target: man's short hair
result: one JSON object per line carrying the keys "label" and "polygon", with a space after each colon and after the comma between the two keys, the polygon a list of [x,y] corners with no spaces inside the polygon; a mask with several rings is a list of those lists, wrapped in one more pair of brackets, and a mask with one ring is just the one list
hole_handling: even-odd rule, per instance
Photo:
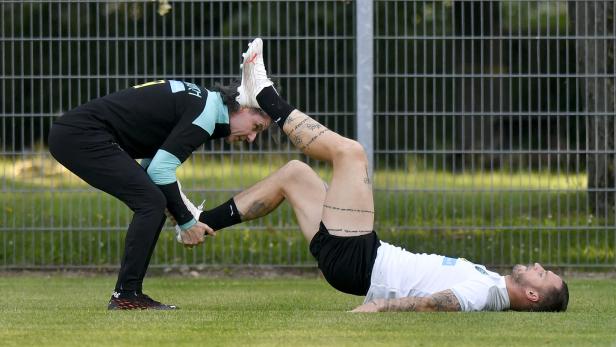
{"label": "man's short hair", "polygon": [[544,294],[544,298],[535,305],[532,310],[535,311],[550,311],[554,312],[561,311],[566,311],[568,305],[569,297],[569,293],[567,284],[563,279],[561,288],[554,287],[547,290]]}

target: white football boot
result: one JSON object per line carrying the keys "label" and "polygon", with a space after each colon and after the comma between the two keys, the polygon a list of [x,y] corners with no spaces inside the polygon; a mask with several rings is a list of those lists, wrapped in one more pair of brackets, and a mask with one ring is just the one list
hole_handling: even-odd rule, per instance
{"label": "white football boot", "polygon": [[[179,183],[179,179],[177,182],[180,193],[182,200],[189,211],[197,221],[199,221],[199,217],[204,207],[205,199],[199,206],[195,206],[186,196],[182,191],[180,181]],[[176,235],[176,239],[179,243],[183,243],[181,236],[182,230],[179,225],[176,224],[175,227]]]}
{"label": "white football boot", "polygon": [[256,99],[256,97],[263,88],[273,85],[273,82],[267,77],[267,73],[264,65],[263,54],[263,41],[259,38],[255,38],[248,46],[248,50],[242,54],[243,62],[241,66],[242,74],[241,84],[238,88],[239,95],[236,97],[236,101],[242,106],[260,108]]}

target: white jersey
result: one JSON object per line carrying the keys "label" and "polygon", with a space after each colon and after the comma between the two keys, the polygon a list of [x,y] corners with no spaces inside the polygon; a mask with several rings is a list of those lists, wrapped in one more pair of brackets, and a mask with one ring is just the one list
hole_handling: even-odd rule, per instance
{"label": "white jersey", "polygon": [[381,241],[371,276],[371,284],[364,302],[366,303],[374,299],[384,298],[385,299],[407,297],[425,297],[437,292],[449,289],[455,294],[460,304],[462,311],[498,311],[507,310],[510,305],[505,279],[497,273],[489,271],[482,265],[476,265],[462,258],[452,258],[431,254],[415,254]]}

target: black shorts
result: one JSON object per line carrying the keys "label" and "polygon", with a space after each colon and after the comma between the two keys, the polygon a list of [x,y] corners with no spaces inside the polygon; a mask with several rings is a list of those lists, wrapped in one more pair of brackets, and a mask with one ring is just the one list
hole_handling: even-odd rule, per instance
{"label": "black shorts", "polygon": [[342,292],[350,294],[363,296],[367,294],[371,281],[371,275],[380,242],[377,235],[374,231],[368,234],[357,236],[344,237],[331,235],[321,221],[319,230],[310,242],[310,250],[312,254],[318,262],[318,266],[328,283],[336,289]]}

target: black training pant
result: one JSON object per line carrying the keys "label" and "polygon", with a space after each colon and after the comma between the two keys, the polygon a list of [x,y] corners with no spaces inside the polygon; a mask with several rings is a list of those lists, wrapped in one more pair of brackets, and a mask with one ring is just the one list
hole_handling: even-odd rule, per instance
{"label": "black training pant", "polygon": [[116,197],[125,203],[135,213],[126,233],[124,253],[115,290],[142,290],[142,284],[149,262],[165,220],[166,199],[163,193],[152,181],[143,168],[116,143],[111,133],[103,128],[84,129],[60,124],[53,124],[49,136],[49,150],[55,159],[89,184]]}

